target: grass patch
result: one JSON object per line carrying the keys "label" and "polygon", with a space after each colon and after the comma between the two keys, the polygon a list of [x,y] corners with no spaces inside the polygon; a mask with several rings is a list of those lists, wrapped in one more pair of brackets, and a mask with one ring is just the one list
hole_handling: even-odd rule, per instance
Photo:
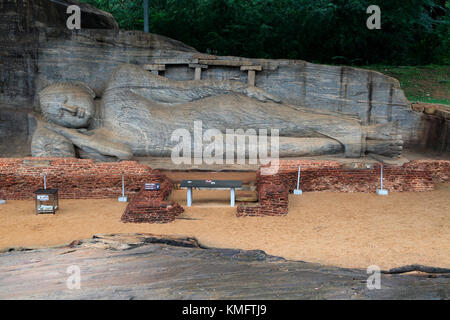
{"label": "grass patch", "polygon": [[392,77],[398,79],[407,98],[412,102],[419,102],[434,103],[450,105],[450,66],[444,65],[410,66],[393,66],[369,65],[362,68],[375,70]]}

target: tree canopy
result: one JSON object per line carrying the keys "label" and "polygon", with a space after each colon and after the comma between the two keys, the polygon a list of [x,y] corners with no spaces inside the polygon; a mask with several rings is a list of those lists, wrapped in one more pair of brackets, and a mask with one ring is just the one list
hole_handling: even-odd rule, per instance
{"label": "tree canopy", "polygon": [[[381,0],[188,0],[150,0],[150,31],[176,39],[194,47],[200,51],[220,55],[230,55],[261,58],[281,58],[300,59],[322,63],[360,65],[365,64],[376,64],[407,65],[437,63],[450,64],[450,0],[409,0],[403,1]],[[82,0],[114,15],[122,29],[143,30],[143,0]],[[378,5],[381,9],[381,30],[369,30],[366,26],[366,21],[370,15],[365,12],[370,5]]]}

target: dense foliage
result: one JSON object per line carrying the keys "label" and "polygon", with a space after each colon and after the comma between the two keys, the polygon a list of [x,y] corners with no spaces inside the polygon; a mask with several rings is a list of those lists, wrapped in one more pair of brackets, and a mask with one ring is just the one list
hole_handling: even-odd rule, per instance
{"label": "dense foliage", "polygon": [[[450,1],[445,0],[285,0],[150,0],[150,31],[176,39],[194,47],[200,51],[223,55],[230,55],[266,58],[288,58],[309,60],[315,62],[345,64],[411,64],[450,63]],[[143,0],[82,0],[113,14],[122,29],[143,29]],[[365,25],[369,16],[366,12],[367,7],[373,4],[379,5],[381,9],[381,30],[369,30]]]}

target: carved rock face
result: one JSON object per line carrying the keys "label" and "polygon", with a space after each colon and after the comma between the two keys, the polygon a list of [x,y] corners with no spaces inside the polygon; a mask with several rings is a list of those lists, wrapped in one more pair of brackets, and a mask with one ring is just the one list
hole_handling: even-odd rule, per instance
{"label": "carved rock face", "polygon": [[71,128],[81,128],[86,127],[94,114],[95,110],[94,99],[96,94],[90,89],[80,84],[52,84],[40,92],[40,104],[42,112],[46,119],[49,121],[64,127]]}

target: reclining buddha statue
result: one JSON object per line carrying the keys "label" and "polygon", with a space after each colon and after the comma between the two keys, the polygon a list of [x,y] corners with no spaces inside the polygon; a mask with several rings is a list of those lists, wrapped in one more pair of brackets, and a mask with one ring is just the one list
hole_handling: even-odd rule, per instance
{"label": "reclining buddha statue", "polygon": [[42,113],[45,118],[38,121],[38,128],[33,136],[32,147],[32,156],[75,156],[75,149],[81,158],[108,159],[127,159],[144,156],[167,157],[176,143],[170,138],[174,130],[182,128],[193,131],[195,121],[201,121],[204,130],[213,128],[225,133],[227,129],[279,129],[279,157],[291,157],[342,154],[348,157],[361,157],[368,153],[397,157],[402,153],[403,138],[396,134],[394,124],[362,125],[360,119],[335,113],[320,113],[312,109],[288,104],[256,87],[238,81],[208,80],[177,81],[153,74],[136,65],[122,64],[117,67],[110,77],[99,104],[94,103],[95,94],[89,87],[81,83],[64,83],[50,85],[40,92],[40,102]]}

